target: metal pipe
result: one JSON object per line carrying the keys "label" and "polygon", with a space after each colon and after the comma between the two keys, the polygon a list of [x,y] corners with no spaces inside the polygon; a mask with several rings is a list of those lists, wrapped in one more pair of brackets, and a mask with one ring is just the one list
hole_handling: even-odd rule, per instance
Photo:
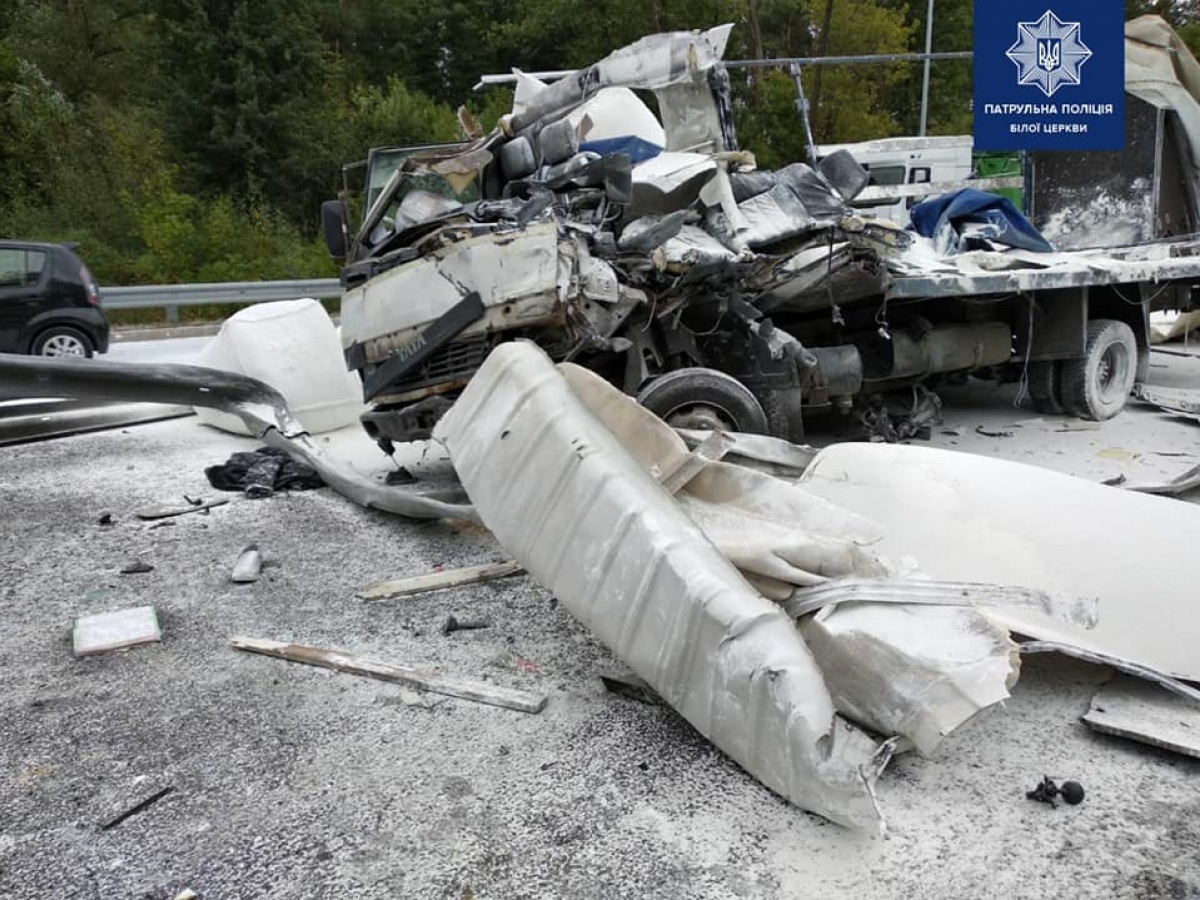
{"label": "metal pipe", "polygon": [[802,70],[800,64],[792,64],[789,69],[794,81],[797,96],[796,105],[804,126],[809,164],[815,168],[818,162],[818,157],[809,114],[809,105],[802,85]]}
{"label": "metal pipe", "polygon": [[[723,63],[726,69],[769,68],[774,67],[789,68],[793,65],[831,65],[942,60],[973,58],[973,51],[950,51],[934,53],[928,52],[922,53],[880,54],[810,57],[791,57],[764,59],[730,60]],[[510,73],[483,75],[473,89],[477,91],[487,86],[514,83],[517,79],[517,75]],[[579,70],[551,70],[547,71],[523,73],[540,80],[554,80],[573,74]]]}
{"label": "metal pipe", "polygon": [[923,67],[921,108],[918,135],[924,136],[927,130],[928,108],[932,38],[935,0],[928,0],[925,42],[925,57]]}

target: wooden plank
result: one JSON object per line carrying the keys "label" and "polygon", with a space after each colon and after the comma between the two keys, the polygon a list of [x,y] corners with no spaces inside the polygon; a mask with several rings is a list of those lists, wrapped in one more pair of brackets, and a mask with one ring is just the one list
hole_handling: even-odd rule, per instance
{"label": "wooden plank", "polygon": [[415,688],[480,703],[531,713],[539,713],[548,701],[546,696],[524,691],[499,687],[484,682],[455,679],[410,667],[363,659],[340,651],[284,642],[237,636],[230,639],[230,645],[236,649],[326,668],[341,672],[399,683]]}
{"label": "wooden plank", "polygon": [[362,600],[380,600],[455,587],[490,580],[524,574],[524,568],[515,562],[509,561],[447,570],[393,580],[373,581],[355,594]]}

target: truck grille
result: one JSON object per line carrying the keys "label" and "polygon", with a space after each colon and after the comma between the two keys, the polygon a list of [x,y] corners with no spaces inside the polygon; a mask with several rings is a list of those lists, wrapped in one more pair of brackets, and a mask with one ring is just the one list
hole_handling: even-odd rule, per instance
{"label": "truck grille", "polygon": [[490,349],[490,341],[485,335],[452,342],[438,349],[426,363],[405,375],[387,388],[387,394],[400,394],[452,381],[467,381],[483,362]]}

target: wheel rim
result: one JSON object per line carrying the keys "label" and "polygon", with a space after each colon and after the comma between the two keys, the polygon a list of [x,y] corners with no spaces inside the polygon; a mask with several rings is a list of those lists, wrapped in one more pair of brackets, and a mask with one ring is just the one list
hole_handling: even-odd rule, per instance
{"label": "wheel rim", "polygon": [[86,349],[82,341],[73,335],[65,334],[53,335],[45,341],[42,347],[41,355],[51,357],[86,357]]}
{"label": "wheel rim", "polygon": [[714,405],[706,404],[690,404],[677,407],[662,417],[671,427],[695,430],[728,431],[738,431],[735,418],[726,410]]}
{"label": "wheel rim", "polygon": [[1130,356],[1127,347],[1121,343],[1114,343],[1106,347],[1100,358],[1097,366],[1096,381],[1099,393],[1103,401],[1110,402],[1123,399],[1127,390],[1130,367]]}

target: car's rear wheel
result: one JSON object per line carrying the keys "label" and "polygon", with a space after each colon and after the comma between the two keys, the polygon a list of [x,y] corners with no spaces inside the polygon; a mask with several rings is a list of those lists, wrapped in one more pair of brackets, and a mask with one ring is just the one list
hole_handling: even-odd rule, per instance
{"label": "car's rear wheel", "polygon": [[767,434],[770,430],[767,416],[759,401],[747,387],[731,376],[716,370],[704,368],[684,368],[664,374],[650,382],[638,395],[638,402],[674,427],[702,430],[717,430]]}
{"label": "car's rear wheel", "polygon": [[31,351],[34,355],[50,357],[89,358],[94,354],[94,344],[84,332],[68,326],[54,326],[39,333],[32,344]]}

